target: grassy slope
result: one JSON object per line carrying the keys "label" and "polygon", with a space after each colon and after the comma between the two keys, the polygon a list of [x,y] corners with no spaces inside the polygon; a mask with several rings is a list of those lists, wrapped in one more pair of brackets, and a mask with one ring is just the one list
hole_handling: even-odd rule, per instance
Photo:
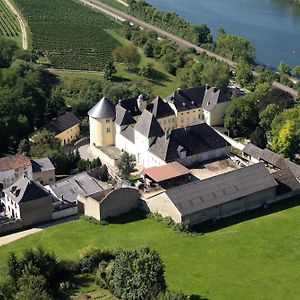
{"label": "grassy slope", "polygon": [[166,266],[166,277],[171,288],[181,290],[189,294],[199,294],[214,299],[298,299],[300,295],[299,277],[300,271],[300,256],[299,252],[300,240],[300,224],[299,219],[300,207],[294,207],[287,210],[251,220],[200,236],[193,237],[175,233],[152,220],[143,219],[123,224],[113,224],[102,226],[86,223],[85,221],[79,220],[52,227],[46,230],[15,242],[9,245],[0,247],[0,262],[3,263],[8,253],[13,250],[20,251],[25,248],[40,245],[52,250],[60,257],[67,258],[76,258],[79,249],[91,245],[107,248],[125,247],[130,248],[142,246],[148,246],[159,251]]}
{"label": "grassy slope", "polygon": [[[179,80],[174,76],[169,74],[164,68],[162,64],[158,61],[151,58],[147,58],[143,53],[142,49],[138,49],[142,57],[141,62],[139,66],[140,67],[148,63],[152,63],[157,71],[158,71],[159,77],[155,79],[150,79],[153,84],[154,95],[159,95],[163,97],[169,95],[173,91],[179,86]],[[58,76],[62,81],[66,81],[74,79],[87,79],[103,81],[103,74],[100,72],[88,72],[82,71],[78,72],[74,72],[66,70],[56,70],[50,69],[50,71]],[[135,73],[128,71],[125,65],[119,64],[117,67],[117,72],[116,76],[124,78],[134,82],[142,80],[149,80]],[[129,41],[123,38],[113,30],[106,30],[110,35],[122,45],[126,45]]]}

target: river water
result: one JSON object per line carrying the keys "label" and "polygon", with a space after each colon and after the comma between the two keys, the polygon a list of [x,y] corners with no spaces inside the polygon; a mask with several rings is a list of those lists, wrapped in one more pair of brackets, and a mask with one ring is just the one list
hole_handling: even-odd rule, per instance
{"label": "river water", "polygon": [[291,66],[300,65],[300,5],[289,4],[288,0],[147,0],[147,2],[162,10],[169,11],[175,11],[181,17],[194,24],[207,24],[215,37],[218,27],[223,27],[228,33],[242,36],[251,42],[254,46],[256,50],[256,61],[276,68],[281,59],[282,59]]}

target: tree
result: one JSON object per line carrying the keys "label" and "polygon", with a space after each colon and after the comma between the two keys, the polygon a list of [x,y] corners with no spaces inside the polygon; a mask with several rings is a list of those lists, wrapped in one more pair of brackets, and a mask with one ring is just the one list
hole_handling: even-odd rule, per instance
{"label": "tree", "polygon": [[30,150],[30,155],[33,157],[41,158],[42,157],[50,157],[54,155],[54,153],[55,153],[61,149],[61,145],[59,140],[56,138],[54,133],[50,132],[47,130],[42,130],[33,137],[34,141],[35,142],[31,143]]}
{"label": "tree", "polygon": [[293,159],[299,148],[299,136],[298,138],[295,132],[295,125],[294,121],[290,120],[287,120],[283,125],[279,131],[277,136],[274,139],[272,144],[272,148],[278,153],[282,154],[286,157]]}
{"label": "tree", "polygon": [[242,97],[233,97],[226,111],[224,119],[224,123],[226,127],[230,130],[234,132],[239,136],[246,136],[255,130],[259,122],[258,117],[258,105],[257,100],[255,94],[248,94]]}
{"label": "tree", "polygon": [[46,285],[46,281],[44,277],[40,275],[32,275],[25,272],[21,278],[20,278],[18,283],[19,285],[19,290],[16,295],[14,299],[19,300],[51,300],[51,299],[47,292],[45,287]]}
{"label": "tree", "polygon": [[292,69],[292,75],[295,76],[300,76],[300,65],[296,66]]}
{"label": "tree", "polygon": [[139,74],[144,77],[148,77],[148,78],[152,77],[155,71],[154,67],[152,63],[147,63],[146,65],[140,68]]}
{"label": "tree", "polygon": [[266,147],[267,144],[267,140],[265,132],[261,127],[257,127],[254,132],[253,131],[250,135],[250,139],[251,143],[262,149]]}
{"label": "tree", "polygon": [[287,74],[289,75],[291,71],[291,67],[288,65],[282,60],[281,60],[278,67],[278,70],[280,73]]}
{"label": "tree", "polygon": [[99,267],[97,275],[103,283],[104,282],[114,295],[121,299],[136,300],[152,299],[165,290],[166,286],[164,275],[164,266],[157,252],[149,249],[150,248],[141,248],[135,250],[121,251],[117,254],[112,266],[103,270],[103,267]]}
{"label": "tree", "polygon": [[123,179],[128,180],[130,174],[135,171],[135,165],[136,165],[134,156],[132,155],[131,155],[125,151],[121,156],[121,157],[117,164],[118,170],[119,170],[119,174]]}
{"label": "tree", "polygon": [[212,37],[210,30],[205,24],[201,24],[203,25],[195,25],[192,27],[192,31],[194,32],[196,39],[195,37],[194,43],[198,45],[210,43],[212,43],[213,40]]}
{"label": "tree", "polygon": [[293,108],[284,110],[279,114],[275,117],[271,125],[271,137],[270,141],[273,150],[289,158],[293,159],[297,153],[300,153],[300,106],[296,106]]}
{"label": "tree", "polygon": [[114,75],[117,71],[115,65],[114,66],[113,62],[108,62],[105,67],[104,70],[104,78],[107,80],[111,81],[113,78],[113,73]]}
{"label": "tree", "polygon": [[224,64],[226,63],[219,62],[212,60],[208,60],[208,61],[204,63],[202,74],[201,73],[202,84],[207,84],[211,86],[213,86],[225,92],[226,92],[229,84],[229,70],[228,65]]}
{"label": "tree", "polygon": [[245,61],[240,59],[237,64],[236,71],[236,79],[237,83],[241,85],[243,87],[250,83],[252,79],[252,72],[250,64]]}
{"label": "tree", "polygon": [[260,121],[259,124],[262,129],[264,129],[265,132],[269,131],[271,128],[271,124],[275,117],[281,110],[279,106],[273,103],[271,103],[264,109],[259,113],[259,117]]}
{"label": "tree", "polygon": [[153,57],[154,55],[154,50],[153,45],[152,43],[148,41],[149,42],[146,42],[143,48],[144,52],[147,57]]}
{"label": "tree", "polygon": [[132,44],[128,44],[128,45],[121,47],[116,48],[113,52],[112,54],[115,60],[115,61],[127,64],[129,66],[127,67],[135,66],[139,64],[141,60],[141,57],[138,51],[137,47],[136,47]]}
{"label": "tree", "polygon": [[249,63],[252,63],[254,59],[255,55],[255,51],[254,47],[250,44],[250,42],[241,37],[227,34],[224,30],[219,30],[216,42],[216,52],[221,55],[222,55],[231,60],[236,61],[239,59],[243,59],[245,61]]}

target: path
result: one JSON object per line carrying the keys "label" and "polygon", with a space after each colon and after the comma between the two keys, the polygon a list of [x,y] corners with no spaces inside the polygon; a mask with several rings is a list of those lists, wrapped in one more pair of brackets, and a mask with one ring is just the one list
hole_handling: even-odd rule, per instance
{"label": "path", "polygon": [[28,40],[25,23],[22,18],[18,11],[16,9],[10,2],[9,0],[3,0],[10,9],[16,17],[20,25],[22,37],[22,48],[25,50],[29,49],[28,48]]}
{"label": "path", "polygon": [[[172,34],[156,26],[149,24],[134,17],[126,13],[111,7],[99,1],[95,0],[79,0],[83,3],[97,9],[102,11],[107,14],[113,17],[122,21],[127,21],[132,22],[137,25],[143,28],[154,31],[160,34],[161,36],[173,41],[182,46],[188,48],[193,48],[199,53],[203,53],[220,61],[224,62],[229,65],[231,69],[235,69],[237,64],[233,61],[225,58],[217,54],[196,45],[186,40]],[[294,97],[297,97],[298,93],[297,91],[277,82],[273,82],[273,86],[279,89],[290,92]]]}
{"label": "path", "polygon": [[51,222],[29,229],[14,233],[10,234],[0,237],[0,247],[4,245],[8,244],[22,238],[33,234],[41,231],[45,229],[46,228],[59,224],[74,220],[78,218],[78,216],[76,215],[74,216],[73,216],[61,219]]}

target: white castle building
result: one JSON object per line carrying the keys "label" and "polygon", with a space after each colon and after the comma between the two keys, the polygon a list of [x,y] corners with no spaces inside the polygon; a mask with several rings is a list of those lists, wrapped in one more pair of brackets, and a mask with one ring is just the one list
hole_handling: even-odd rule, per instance
{"label": "white castle building", "polygon": [[104,97],[88,112],[90,128],[90,141],[91,147],[96,148],[107,146],[116,146],[119,150],[128,152],[136,157],[137,163],[147,168],[160,165],[173,161],[178,161],[185,165],[190,165],[197,161],[204,161],[225,155],[229,149],[226,141],[215,132],[210,126],[222,125],[225,112],[230,100],[228,96],[215,88],[205,86],[186,89],[178,89],[164,100],[158,96],[148,105],[141,94],[138,98],[122,100],[115,106],[110,100]]}

